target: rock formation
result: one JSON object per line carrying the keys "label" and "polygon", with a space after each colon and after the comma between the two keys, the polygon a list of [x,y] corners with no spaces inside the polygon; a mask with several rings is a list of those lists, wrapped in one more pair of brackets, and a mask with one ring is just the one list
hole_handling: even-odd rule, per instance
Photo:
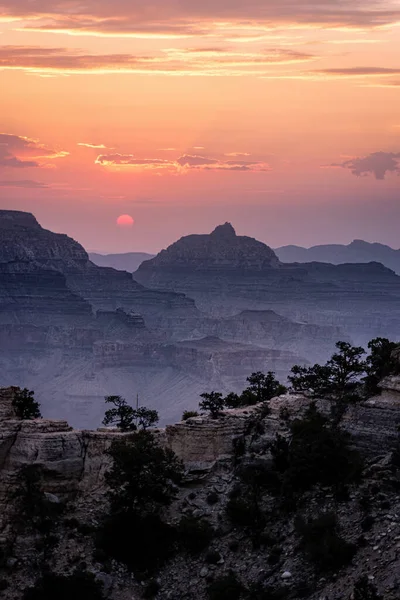
{"label": "rock formation", "polygon": [[154,257],[154,255],[142,252],[128,252],[130,253],[114,254],[109,254],[89,253],[90,260],[96,265],[102,267],[110,267],[115,269],[132,273],[137,270],[141,263]]}
{"label": "rock formation", "polygon": [[381,263],[398,274],[400,274],[400,251],[383,244],[377,243],[369,243],[363,240],[355,240],[347,245],[333,244],[312,246],[311,248],[306,248],[291,245],[281,247],[274,250],[281,261],[285,263],[291,263],[296,262],[303,263],[307,263],[315,261],[335,264],[350,263],[362,263],[377,262]]}
{"label": "rock formation", "polygon": [[274,252],[266,245],[250,237],[238,236],[230,223],[218,226],[210,235],[192,235],[182,238],[152,259],[141,264],[139,268],[140,274],[145,273],[147,277],[151,276],[152,271],[160,268],[196,271],[206,270],[238,270],[259,271],[278,267],[279,262]]}
{"label": "rock formation", "polygon": [[[366,572],[388,600],[395,600],[398,587],[393,574],[399,566],[398,539],[398,497],[389,490],[396,482],[390,472],[388,459],[398,436],[397,426],[400,416],[400,378],[396,377],[382,382],[383,395],[350,409],[342,422],[368,461],[362,486],[343,503],[331,500],[326,490],[308,495],[300,511],[313,516],[324,506],[326,510],[335,508],[347,538],[358,543],[356,560],[347,568],[336,571],[335,577],[315,578],[309,564],[302,558],[291,513],[275,514],[269,529],[267,546],[253,548],[240,527],[230,525],[224,509],[235,488],[234,468],[236,452],[235,440],[252,439],[250,424],[259,407],[229,411],[217,419],[201,416],[155,431],[160,443],[172,449],[185,463],[186,480],[171,510],[171,520],[185,515],[200,522],[207,518],[219,531],[211,546],[214,553],[178,554],[158,574],[160,600],[188,598],[195,593],[200,600],[206,599],[206,583],[232,571],[249,584],[261,580],[267,580],[271,589],[294,590],[303,586],[306,576],[309,591],[301,595],[308,599],[348,597],[355,580]],[[24,589],[33,582],[38,570],[30,569],[32,558],[38,554],[38,539],[21,526],[13,527],[22,467],[34,465],[40,469],[42,492],[49,501],[66,507],[63,517],[55,532],[49,564],[59,572],[70,572],[71,565],[82,564],[100,580],[107,583],[106,597],[114,600],[139,599],[141,586],[123,569],[111,562],[106,574],[93,551],[92,543],[85,530],[96,527],[107,504],[104,474],[110,466],[110,458],[105,452],[113,441],[131,436],[114,430],[74,431],[66,422],[45,420],[23,421],[17,420],[11,403],[18,388],[0,389],[0,550],[8,553],[7,565],[0,565],[3,598],[20,600]],[[262,447],[284,429],[282,408],[294,418],[302,414],[310,402],[306,397],[288,395],[271,401],[271,413],[263,419],[262,437],[252,447],[253,460],[257,460],[257,446]],[[374,508],[366,529],[359,504],[374,489],[379,489],[378,498],[369,498]],[[278,557],[265,559],[277,549],[278,539],[281,549]],[[320,400],[320,410],[328,410],[327,404]],[[357,541],[360,531],[364,531],[362,541]]]}
{"label": "rock formation", "polygon": [[[0,385],[16,384],[36,390],[46,416],[63,418],[80,427],[96,427],[101,421],[104,396],[117,393],[132,399],[137,394],[160,412],[164,423],[175,421],[183,412],[197,404],[199,394],[212,387],[227,391],[240,391],[252,370],[275,370],[283,380],[294,363],[323,359],[330,354],[337,339],[346,337],[335,328],[302,325],[270,312],[253,313],[249,310],[223,320],[209,312],[200,312],[192,299],[182,293],[149,289],[136,282],[129,273],[94,265],[81,245],[67,236],[48,231],[40,226],[33,215],[14,211],[0,211]],[[250,238],[238,237],[230,225],[226,224],[216,229],[212,236],[195,236],[181,243],[171,254],[181,256],[183,270],[204,267],[213,271],[217,280],[226,268],[234,273],[239,264],[245,271],[274,272],[279,270],[278,262],[268,247]]]}
{"label": "rock formation", "polygon": [[334,265],[320,263],[292,264],[280,263],[274,252],[266,244],[236,235],[230,225],[225,225],[209,235],[188,236],[180,240],[151,260],[143,263],[134,275],[139,282],[150,287],[184,293],[194,298],[199,309],[210,313],[215,317],[228,317],[247,310],[260,311],[272,310],[294,321],[316,325],[338,327],[355,342],[364,344],[375,336],[383,336],[400,339],[400,278],[391,270],[378,263]]}

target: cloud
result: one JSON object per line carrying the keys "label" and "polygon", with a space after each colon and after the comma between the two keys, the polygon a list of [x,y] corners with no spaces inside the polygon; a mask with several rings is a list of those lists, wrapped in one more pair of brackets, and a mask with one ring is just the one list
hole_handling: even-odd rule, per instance
{"label": "cloud", "polygon": [[190,170],[215,170],[265,172],[271,170],[267,163],[260,161],[238,161],[234,160],[226,161],[208,157],[184,154],[175,160],[167,160],[155,158],[147,159],[140,159],[131,154],[111,154],[107,155],[99,155],[94,163],[107,167],[126,167],[135,168],[141,170],[166,170],[172,172],[186,172]]}
{"label": "cloud", "polygon": [[316,73],[323,75],[343,76],[354,77],[383,76],[391,76],[400,74],[400,68],[375,67],[371,67],[367,66],[365,67],[357,67],[341,68],[331,68],[322,70],[314,71]]}
{"label": "cloud", "polygon": [[59,47],[13,46],[0,46],[0,70],[18,70],[45,75],[89,73],[93,74],[112,73],[122,73],[180,75],[262,75],[265,69],[270,66],[305,62],[316,60],[316,55],[282,48],[265,49],[258,52],[241,52],[230,50],[210,48],[192,49],[165,49],[150,55],[112,54],[89,54],[75,49]]}
{"label": "cloud", "polygon": [[42,189],[46,189],[50,187],[47,184],[31,180],[14,180],[12,181],[0,180],[0,187],[12,188],[13,187],[21,188]]}
{"label": "cloud", "polygon": [[393,0],[354,0],[350,3],[346,0],[252,0],[248,3],[241,0],[206,0],[202,2],[195,0],[186,0],[182,2],[167,0],[115,0],[111,3],[107,0],[87,0],[83,3],[60,0],[41,0],[37,3],[30,0],[0,0],[0,17],[20,18],[22,27],[34,30],[63,32],[78,35],[127,35],[149,37],[178,37],[208,34],[217,27],[229,30],[233,33],[239,33],[241,29],[249,35],[257,33],[262,27],[274,27],[282,25],[310,25],[330,27],[374,27],[387,25],[399,21],[400,17],[399,5]]}
{"label": "cloud", "polygon": [[357,158],[353,158],[342,163],[332,164],[333,167],[340,167],[348,169],[356,176],[366,176],[369,174],[373,174],[377,180],[384,180],[386,174],[390,172],[400,174],[400,153],[383,152],[379,152],[371,153],[365,157]]}
{"label": "cloud", "polygon": [[77,143],[78,146],[94,149],[106,149],[107,147],[103,144],[84,143]]}
{"label": "cloud", "polygon": [[218,160],[195,155],[183,155],[175,161],[181,166],[184,167],[193,167],[210,165],[214,165],[218,163]]}
{"label": "cloud", "polygon": [[175,167],[175,163],[168,160],[147,158],[143,159],[137,158],[133,155],[129,154],[128,155],[118,154],[111,154],[109,155],[99,155],[95,161],[95,163],[103,166],[120,166],[137,167],[142,169],[165,168]]}
{"label": "cloud", "polygon": [[242,152],[229,152],[231,153],[226,153],[225,156],[230,157],[246,157],[250,156],[250,153]]}
{"label": "cloud", "polygon": [[37,159],[52,159],[66,156],[69,153],[62,151],[58,151],[51,149],[40,143],[36,140],[26,137],[9,134],[0,133],[0,167],[17,168],[33,168],[42,166]]}

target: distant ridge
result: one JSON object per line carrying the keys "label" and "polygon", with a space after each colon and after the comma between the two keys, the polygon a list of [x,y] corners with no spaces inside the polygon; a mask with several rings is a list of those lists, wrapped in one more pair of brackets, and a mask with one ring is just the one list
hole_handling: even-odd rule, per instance
{"label": "distant ridge", "polygon": [[217,227],[209,234],[194,234],[183,237],[158,254],[154,259],[144,262],[139,268],[139,274],[160,268],[188,269],[195,270],[233,270],[242,269],[248,271],[261,271],[279,268],[279,261],[273,250],[265,244],[255,239],[245,236],[238,236],[230,223],[226,223]]}
{"label": "distant ridge", "polygon": [[110,267],[115,269],[132,273],[137,270],[144,261],[152,259],[154,255],[148,253],[136,252],[129,252],[131,253],[111,254],[89,253],[90,260],[99,267]]}
{"label": "distant ridge", "polygon": [[308,248],[292,245],[285,246],[275,249],[278,258],[284,263],[295,263],[322,262],[334,264],[380,262],[385,266],[400,274],[400,250],[396,250],[386,245],[379,243],[371,243],[361,240],[355,240],[348,245],[333,244],[331,245],[319,245]]}

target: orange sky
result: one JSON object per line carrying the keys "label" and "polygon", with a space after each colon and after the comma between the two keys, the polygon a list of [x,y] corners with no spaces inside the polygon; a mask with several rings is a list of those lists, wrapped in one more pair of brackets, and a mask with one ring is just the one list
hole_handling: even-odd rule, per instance
{"label": "orange sky", "polygon": [[[400,2],[335,0],[185,0],[150,0],[145,3],[134,0],[88,0],[84,3],[73,0],[0,0],[0,207],[34,211],[43,225],[72,235],[89,248],[105,251],[158,250],[185,233],[211,230],[220,221],[231,220],[239,232],[254,235],[274,246],[286,243],[350,242],[356,236],[400,246],[397,227],[400,209]],[[120,230],[115,222],[120,214],[133,215],[135,226]]]}

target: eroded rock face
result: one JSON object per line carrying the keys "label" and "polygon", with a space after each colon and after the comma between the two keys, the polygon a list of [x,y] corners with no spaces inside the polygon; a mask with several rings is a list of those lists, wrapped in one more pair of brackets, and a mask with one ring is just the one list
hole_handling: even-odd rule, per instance
{"label": "eroded rock face", "polygon": [[[315,579],[315,572],[301,550],[295,524],[297,517],[312,518],[323,512],[336,511],[343,537],[356,544],[362,534],[362,543],[358,544],[356,558],[347,568],[335,570],[335,577],[317,578],[314,586],[306,597],[310,600],[348,596],[356,580],[363,574],[372,572],[379,591],[392,600],[398,599],[395,575],[399,567],[398,539],[399,503],[397,487],[391,489],[390,482],[396,483],[393,471],[388,470],[390,454],[397,436],[397,425],[400,415],[400,377],[392,377],[382,382],[383,395],[349,409],[342,425],[352,433],[356,446],[369,458],[361,486],[350,490],[349,498],[340,503],[325,490],[308,493],[299,511],[271,512],[267,533],[280,550],[277,562],[272,563],[270,545],[254,548],[253,542],[241,527],[231,523],[227,515],[227,503],[238,483],[232,459],[237,440],[249,435],[249,425],[259,407],[227,411],[216,419],[199,416],[154,432],[160,444],[170,448],[185,462],[187,484],[181,488],[168,514],[169,523],[176,524],[184,515],[200,521],[207,519],[218,531],[210,546],[210,551],[197,554],[178,553],[157,574],[162,586],[159,595],[162,600],[196,596],[202,600],[207,598],[207,577],[221,577],[233,570],[247,586],[261,580],[280,590],[282,582],[291,587]],[[7,600],[23,598],[23,592],[38,576],[37,569],[31,567],[33,557],[38,556],[38,535],[22,524],[14,528],[16,491],[21,484],[21,467],[34,464],[41,468],[41,486],[47,501],[66,506],[60,524],[55,528],[56,544],[51,547],[50,565],[56,573],[69,573],[78,564],[86,563],[90,572],[99,573],[99,580],[108,582],[107,595],[111,600],[142,597],[141,585],[113,563],[107,579],[94,553],[92,539],[80,531],[80,525],[97,527],[108,506],[104,476],[110,464],[106,451],[114,440],[129,437],[114,430],[80,431],[71,429],[66,422],[45,420],[21,421],[15,418],[11,403],[18,388],[0,389],[0,549],[12,549],[5,575],[11,583],[5,596]],[[259,438],[250,442],[250,453],[243,457],[243,462],[261,460],[264,465],[270,460],[264,450],[277,433],[283,432],[282,408],[294,418],[307,410],[310,400],[302,395],[287,395],[270,401],[270,414],[264,419]],[[370,499],[371,509],[366,522],[361,502]],[[330,411],[329,402],[320,400],[317,407],[324,412]],[[362,528],[367,521],[369,529]]]}
{"label": "eroded rock face", "polygon": [[225,225],[209,235],[187,236],[176,242],[153,259],[142,264],[134,276],[139,282],[149,287],[184,293],[193,298],[198,308],[214,317],[232,317],[243,311],[266,311],[271,310],[296,322],[339,328],[357,344],[364,344],[378,335],[400,340],[400,278],[391,270],[378,263],[333,265],[322,263],[280,263],[271,249],[258,241],[234,235],[229,225]]}
{"label": "eroded rock face", "polygon": [[239,269],[257,271],[279,267],[279,261],[271,248],[261,242],[247,236],[238,236],[230,223],[218,226],[210,235],[192,235],[182,238],[154,258],[141,264],[137,274],[145,274],[160,267],[177,269],[204,270],[213,269],[222,270]]}
{"label": "eroded rock face", "polygon": [[42,228],[32,214],[15,211],[0,210],[0,263],[8,263],[11,271],[13,265],[17,272],[19,268],[18,262],[32,264],[32,268],[39,266],[46,268],[52,268],[61,272],[71,268],[82,268],[88,261],[88,255],[81,245],[65,235],[53,233]]}
{"label": "eroded rock face", "polygon": [[233,451],[233,440],[243,434],[250,414],[253,410],[237,410],[215,419],[200,417],[191,418],[175,425],[167,426],[166,431],[166,443],[184,462],[188,466],[193,469],[206,467],[218,459],[231,458]]}
{"label": "eroded rock face", "polygon": [[[104,486],[103,476],[109,465],[105,451],[113,440],[131,436],[111,429],[100,429],[96,431],[73,430],[66,421],[47,420],[21,421],[16,418],[11,402],[19,388],[0,389],[0,481],[16,484],[19,471],[23,465],[35,464],[41,466],[45,474],[46,492],[70,498],[83,490],[87,495],[100,493]],[[217,419],[201,416],[170,426],[156,432],[161,443],[173,450],[190,470],[209,466],[217,460],[232,457],[234,450],[234,440],[244,434],[259,406],[226,411]],[[393,377],[388,384],[383,381],[384,391],[382,395],[350,408],[344,416],[343,427],[352,434],[355,444],[364,455],[371,456],[384,455],[391,451],[398,436],[398,426],[400,422],[400,377],[395,382]],[[265,419],[265,439],[272,440],[282,427],[281,415],[284,408],[293,419],[303,415],[310,403],[310,399],[300,395],[288,394],[270,401],[270,413]],[[330,408],[329,402],[320,399],[317,404],[321,412],[328,412]]]}

